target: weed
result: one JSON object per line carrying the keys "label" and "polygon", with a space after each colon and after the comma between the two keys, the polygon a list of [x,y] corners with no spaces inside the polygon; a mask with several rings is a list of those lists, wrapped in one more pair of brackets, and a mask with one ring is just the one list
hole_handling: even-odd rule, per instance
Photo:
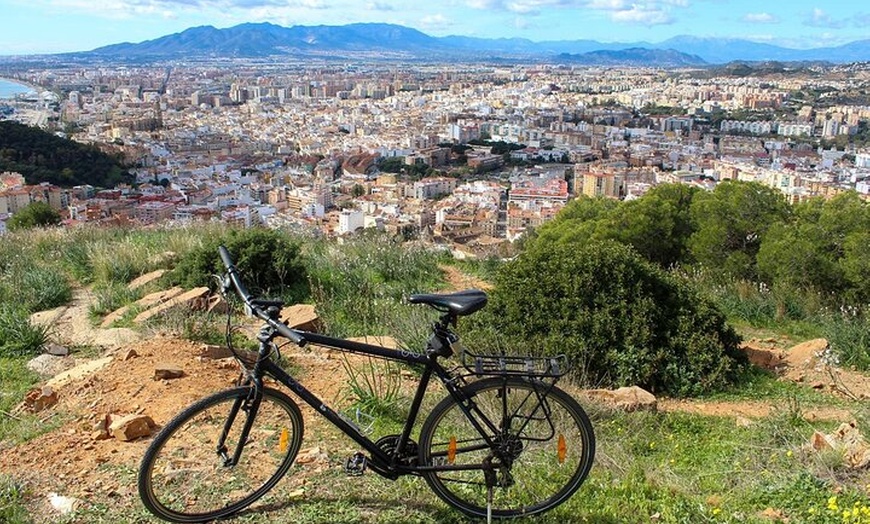
{"label": "weed", "polygon": [[348,386],[358,408],[365,414],[386,416],[400,419],[403,414],[400,408],[404,405],[405,399],[401,389],[401,378],[399,366],[389,361],[377,362],[369,356],[363,365],[351,365],[345,356],[342,362],[343,367],[349,378]]}
{"label": "weed", "polygon": [[0,357],[20,357],[38,354],[47,341],[48,337],[48,328],[32,324],[26,314],[20,309],[7,303],[0,302]]}

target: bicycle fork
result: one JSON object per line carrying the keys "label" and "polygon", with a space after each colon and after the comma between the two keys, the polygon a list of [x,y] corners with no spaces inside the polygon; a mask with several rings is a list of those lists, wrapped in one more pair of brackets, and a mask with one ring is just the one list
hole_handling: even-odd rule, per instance
{"label": "bicycle fork", "polygon": [[[235,401],[232,407],[225,423],[216,447],[216,453],[222,460],[223,467],[234,467],[239,461],[243,448],[246,444],[263,396],[260,388],[253,385],[251,387],[251,393],[244,399],[240,398]],[[246,418],[233,453],[232,458],[228,454],[229,450],[226,445],[226,441],[238,415],[240,410],[246,413]]]}

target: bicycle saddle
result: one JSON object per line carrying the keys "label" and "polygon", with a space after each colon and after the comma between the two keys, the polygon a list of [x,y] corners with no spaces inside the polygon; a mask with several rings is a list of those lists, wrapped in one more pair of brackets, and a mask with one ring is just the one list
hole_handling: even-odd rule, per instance
{"label": "bicycle saddle", "polygon": [[475,289],[470,289],[454,293],[446,294],[414,294],[409,297],[408,301],[413,304],[426,304],[431,306],[440,311],[448,312],[456,316],[464,316],[469,315],[481,309],[486,305],[488,298],[484,291]]}

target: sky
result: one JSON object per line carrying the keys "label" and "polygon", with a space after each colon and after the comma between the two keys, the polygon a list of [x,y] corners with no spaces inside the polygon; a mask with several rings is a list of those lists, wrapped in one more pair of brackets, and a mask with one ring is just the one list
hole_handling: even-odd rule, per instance
{"label": "sky", "polygon": [[91,50],[101,46],[125,42],[141,42],[207,24],[221,29],[248,22],[268,22],[288,27],[299,25],[342,25],[360,22],[377,22],[399,24],[417,29],[433,36],[459,35],[492,38],[523,37],[534,41],[591,39],[603,42],[659,42],[678,35],[740,38],[795,48],[835,46],[857,40],[870,39],[870,4],[864,0],[770,0],[762,3],[757,0],[449,0],[434,1],[418,0],[0,0],[0,55],[42,54]]}

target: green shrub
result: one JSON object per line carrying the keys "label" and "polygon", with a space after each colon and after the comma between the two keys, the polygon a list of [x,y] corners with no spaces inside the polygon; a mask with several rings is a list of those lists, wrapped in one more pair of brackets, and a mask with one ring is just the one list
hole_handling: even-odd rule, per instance
{"label": "green shrub", "polygon": [[0,357],[19,357],[39,354],[47,339],[47,329],[40,326],[35,326],[31,324],[25,312],[7,303],[0,303]]}
{"label": "green shrub", "polygon": [[6,268],[5,272],[0,275],[0,301],[13,304],[27,312],[35,312],[54,308],[68,303],[72,297],[72,287],[62,270],[54,265],[36,260],[29,260],[25,258]]}
{"label": "green shrub", "polygon": [[566,353],[585,382],[606,386],[638,385],[651,391],[676,395],[694,394],[723,387],[735,378],[745,361],[745,356],[738,348],[739,338],[715,306],[701,297],[684,280],[674,277],[638,255],[630,248],[611,241],[580,246],[566,243],[538,245],[504,267],[498,276],[489,305],[476,321],[490,326],[488,330],[477,330],[479,343],[485,344],[490,337],[482,331],[500,333],[500,338],[517,341],[517,351],[549,354]]}
{"label": "green shrub", "polygon": [[205,239],[201,245],[182,255],[171,276],[174,282],[186,287],[208,286],[214,289],[216,285],[215,275],[224,275],[225,269],[218,253],[218,246],[223,245],[227,247],[249,290],[254,296],[271,297],[281,297],[290,302],[300,300],[307,296],[307,280],[305,268],[302,263],[299,244],[278,231],[262,228],[244,229],[232,229]]}

